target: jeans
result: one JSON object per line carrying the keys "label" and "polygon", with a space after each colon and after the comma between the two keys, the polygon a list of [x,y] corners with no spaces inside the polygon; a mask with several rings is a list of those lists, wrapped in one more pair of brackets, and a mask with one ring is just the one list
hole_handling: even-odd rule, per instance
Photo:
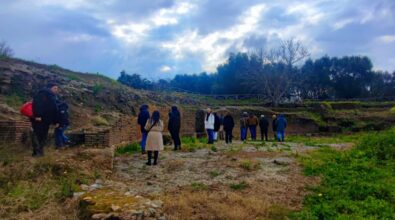
{"label": "jeans", "polygon": [[213,144],[214,142],[214,130],[212,129],[206,129],[208,137],[208,144]]}
{"label": "jeans", "polygon": [[243,141],[247,139],[247,128],[243,127],[241,128],[240,129],[241,141]]}
{"label": "jeans", "polygon": [[285,138],[285,131],[277,131],[277,137],[278,141],[282,141],[283,142]]}
{"label": "jeans", "polygon": [[218,132],[214,131],[213,134],[213,140],[216,141],[218,140]]}
{"label": "jeans", "polygon": [[249,129],[251,134],[251,138],[252,140],[256,140],[256,126],[249,126]]}
{"label": "jeans", "polygon": [[59,148],[64,146],[64,144],[66,144],[69,140],[69,138],[68,137],[64,135],[64,133],[66,130],[68,126],[64,126],[60,127],[57,127],[55,130],[55,140],[56,148]]}
{"label": "jeans", "polygon": [[142,132],[141,148],[142,152],[145,152],[145,149],[147,138],[148,133],[146,132]]}

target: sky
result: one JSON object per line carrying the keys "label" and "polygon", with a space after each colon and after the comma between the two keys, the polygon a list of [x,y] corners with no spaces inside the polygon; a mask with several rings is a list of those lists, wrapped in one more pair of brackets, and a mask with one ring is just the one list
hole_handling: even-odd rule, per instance
{"label": "sky", "polygon": [[0,41],[5,41],[14,51],[15,57],[46,64],[55,64],[76,71],[103,74],[116,79],[122,70],[131,73],[137,73],[148,79],[171,78],[176,74],[188,74],[204,72],[215,72],[217,66],[225,62],[230,52],[247,52],[256,49],[267,49],[277,47],[281,41],[293,38],[301,42],[309,51],[312,59],[325,56],[365,55],[371,57],[375,70],[395,71],[395,0],[243,0],[153,0],[149,1],[137,0],[108,0],[104,1],[88,0],[0,0]]}

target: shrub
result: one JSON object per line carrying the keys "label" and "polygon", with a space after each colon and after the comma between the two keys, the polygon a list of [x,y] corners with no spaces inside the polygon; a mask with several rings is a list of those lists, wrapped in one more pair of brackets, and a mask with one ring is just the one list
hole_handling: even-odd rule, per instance
{"label": "shrub", "polygon": [[392,129],[384,132],[376,132],[366,136],[362,138],[360,143],[357,147],[357,148],[365,153],[370,157],[374,157],[378,160],[394,160],[395,158],[395,128]]}
{"label": "shrub", "polygon": [[141,149],[139,144],[137,143],[131,143],[133,144],[128,144],[128,145],[117,148],[115,152],[116,155],[133,154],[139,152],[140,152]]}
{"label": "shrub", "polygon": [[390,113],[394,115],[395,115],[395,107],[393,107],[390,109]]}
{"label": "shrub", "polygon": [[105,88],[104,87],[103,85],[99,83],[95,83],[95,85],[93,87],[93,94],[96,95],[101,91]]}

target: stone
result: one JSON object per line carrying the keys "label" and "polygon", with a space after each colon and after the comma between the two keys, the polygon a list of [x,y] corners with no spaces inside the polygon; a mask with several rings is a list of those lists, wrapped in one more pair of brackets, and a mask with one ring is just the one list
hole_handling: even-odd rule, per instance
{"label": "stone", "polygon": [[148,213],[147,213],[149,217],[155,217],[156,213],[156,210],[152,208],[149,208],[148,211]]}
{"label": "stone", "polygon": [[290,164],[291,163],[291,159],[287,158],[277,158],[273,160],[273,163],[279,165],[286,166]]}
{"label": "stone", "polygon": [[103,185],[103,180],[99,179],[96,179],[95,183],[101,185]]}
{"label": "stone", "polygon": [[159,200],[156,200],[151,202],[151,206],[154,208],[161,208],[163,206],[163,202]]}
{"label": "stone", "polygon": [[80,187],[82,190],[87,191],[89,190],[89,186],[85,184],[81,184]]}
{"label": "stone", "polygon": [[112,203],[111,208],[114,212],[115,212],[121,209],[121,207],[120,206],[114,205]]}
{"label": "stone", "polygon": [[89,185],[89,190],[90,190],[93,191],[91,190],[101,189],[103,186],[99,184],[95,184],[97,183],[93,184],[90,186]]}
{"label": "stone", "polygon": [[157,219],[159,220],[166,220],[166,217],[164,216],[162,216]]}
{"label": "stone", "polygon": [[97,214],[92,215],[92,217],[90,218],[97,220],[95,219],[99,220],[103,220],[108,219],[112,217],[112,214],[99,213]]}
{"label": "stone", "polygon": [[74,198],[78,198],[85,194],[85,192],[74,192],[73,195]]}

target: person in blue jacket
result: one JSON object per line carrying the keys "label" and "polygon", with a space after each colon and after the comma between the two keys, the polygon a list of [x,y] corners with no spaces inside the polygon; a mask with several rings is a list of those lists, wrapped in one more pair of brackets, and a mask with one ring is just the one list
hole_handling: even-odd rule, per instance
{"label": "person in blue jacket", "polygon": [[141,146],[141,150],[142,154],[145,154],[145,148],[148,132],[145,128],[146,123],[149,118],[150,118],[150,114],[148,108],[149,108],[148,105],[143,105],[140,107],[140,111],[138,115],[138,123],[140,126],[141,131],[142,135]]}
{"label": "person in blue jacket", "polygon": [[70,140],[69,139],[64,133],[68,127],[70,123],[69,122],[69,115],[68,111],[69,107],[68,107],[67,103],[59,101],[58,104],[58,115],[57,126],[55,129],[55,139],[56,149],[59,149],[71,144]]}
{"label": "person in blue jacket", "polygon": [[283,142],[285,138],[285,130],[287,126],[287,121],[282,113],[277,119],[276,122],[277,137],[278,141]]}

